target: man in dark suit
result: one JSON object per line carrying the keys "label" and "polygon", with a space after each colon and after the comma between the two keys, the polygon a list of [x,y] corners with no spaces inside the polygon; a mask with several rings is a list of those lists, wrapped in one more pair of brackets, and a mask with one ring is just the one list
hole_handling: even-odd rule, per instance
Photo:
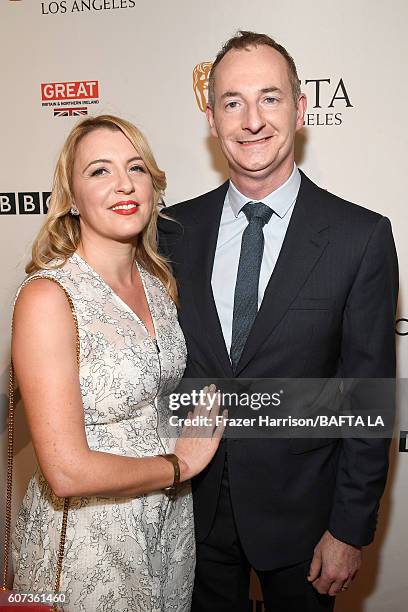
{"label": "man in dark suit", "polygon": [[[398,281],[397,262],[389,219],[339,198],[316,186],[294,164],[295,132],[302,127],[306,101],[300,90],[295,64],[285,49],[267,36],[242,31],[225,45],[214,62],[210,77],[207,116],[213,136],[217,136],[229,166],[230,180],[211,192],[169,208],[166,213],[176,221],[160,220],[160,247],[172,263],[180,291],[180,321],[187,341],[188,359],[186,378],[391,378],[395,376],[394,322]],[[335,594],[347,588],[360,567],[361,549],[373,540],[379,503],[386,480],[389,440],[379,439],[226,439],[210,465],[193,483],[197,544],[197,569],[192,611],[235,612],[247,610],[250,567],[254,568],[260,579],[267,611],[280,612],[314,612],[333,609]]]}

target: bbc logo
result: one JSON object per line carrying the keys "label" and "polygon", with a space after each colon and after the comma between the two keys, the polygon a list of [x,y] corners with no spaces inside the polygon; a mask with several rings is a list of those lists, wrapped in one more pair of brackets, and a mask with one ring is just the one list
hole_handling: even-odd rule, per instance
{"label": "bbc logo", "polygon": [[11,192],[7,193],[0,193],[0,215],[8,215],[47,214],[51,192],[20,192],[16,193]]}

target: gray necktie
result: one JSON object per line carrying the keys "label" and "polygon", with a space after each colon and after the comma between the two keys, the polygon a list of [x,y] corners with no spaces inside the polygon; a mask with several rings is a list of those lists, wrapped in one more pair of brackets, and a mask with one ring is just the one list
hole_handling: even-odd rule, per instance
{"label": "gray necktie", "polygon": [[232,339],[230,355],[234,372],[237,366],[247,339],[258,312],[258,290],[260,270],[263,256],[264,244],[263,226],[269,221],[273,213],[272,209],[261,202],[249,202],[241,209],[246,216],[249,223],[242,236],[240,256],[234,298],[232,333]]}

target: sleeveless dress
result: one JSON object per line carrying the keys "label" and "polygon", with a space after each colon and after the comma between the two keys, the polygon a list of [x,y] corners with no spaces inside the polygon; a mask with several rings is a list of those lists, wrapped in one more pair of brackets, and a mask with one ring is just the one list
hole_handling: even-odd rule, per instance
{"label": "sleeveless dress", "polygon": [[[156,343],[149,335],[145,326],[135,314],[79,255],[73,254],[61,268],[36,272],[23,283],[22,287],[33,277],[52,278],[63,286],[72,298],[78,320],[80,339],[80,380],[87,440],[92,450],[128,456],[141,457],[173,452],[176,437],[166,429],[169,414],[166,395],[176,387],[184,372],[186,357],[185,341],[177,320],[176,309],[161,282],[138,265],[156,332]],[[194,574],[195,550],[191,488],[186,482],[173,501],[160,491],[129,498],[71,497],[60,590],[65,596],[64,612],[189,612]],[[38,468],[30,481],[17,519],[12,538],[14,588],[23,592],[52,592],[61,525],[63,500],[55,496]]]}

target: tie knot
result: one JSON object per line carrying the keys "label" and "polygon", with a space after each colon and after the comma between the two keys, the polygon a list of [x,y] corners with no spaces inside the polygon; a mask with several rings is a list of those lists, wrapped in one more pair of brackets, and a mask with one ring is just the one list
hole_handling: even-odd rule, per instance
{"label": "tie knot", "polygon": [[249,223],[256,219],[260,219],[262,223],[262,226],[268,223],[273,214],[273,210],[262,202],[256,202],[250,201],[243,206],[242,211],[245,215]]}

